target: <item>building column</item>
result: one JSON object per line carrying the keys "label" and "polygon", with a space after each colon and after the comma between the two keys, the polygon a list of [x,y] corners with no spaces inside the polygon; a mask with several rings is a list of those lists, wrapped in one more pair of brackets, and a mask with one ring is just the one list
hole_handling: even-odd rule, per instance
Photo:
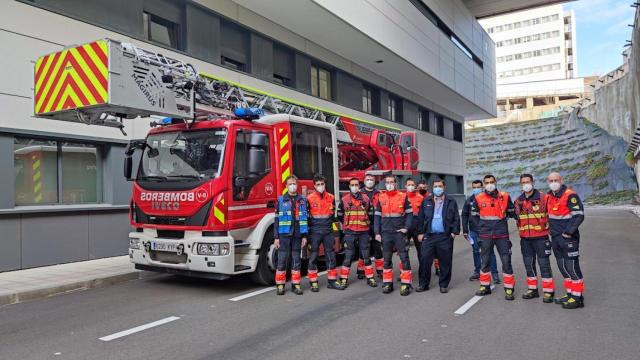
{"label": "building column", "polygon": [[527,97],[526,100],[526,108],[529,109],[533,108],[534,100],[533,102],[533,97]]}
{"label": "building column", "polygon": [[559,101],[559,96],[554,96],[553,99],[553,104],[558,104],[560,100]]}

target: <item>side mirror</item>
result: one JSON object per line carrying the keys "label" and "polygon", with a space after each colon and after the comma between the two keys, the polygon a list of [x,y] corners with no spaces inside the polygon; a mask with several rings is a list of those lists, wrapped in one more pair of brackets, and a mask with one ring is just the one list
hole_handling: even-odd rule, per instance
{"label": "side mirror", "polygon": [[133,180],[132,177],[132,169],[133,165],[132,156],[130,155],[126,155],[124,161],[124,177],[129,181]]}

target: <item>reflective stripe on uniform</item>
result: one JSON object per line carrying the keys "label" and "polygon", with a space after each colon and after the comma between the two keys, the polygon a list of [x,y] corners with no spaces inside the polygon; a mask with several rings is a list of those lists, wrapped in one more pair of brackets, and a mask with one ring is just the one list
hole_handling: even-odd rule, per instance
{"label": "reflective stripe on uniform", "polygon": [[[401,214],[381,214],[381,217],[386,218],[397,218],[402,217],[405,215]],[[411,212],[413,212],[410,209],[408,210]]]}
{"label": "reflective stripe on uniform", "polygon": [[501,220],[502,218],[498,216],[480,216],[480,219],[485,220]]}
{"label": "reflective stripe on uniform", "polygon": [[549,218],[552,219],[560,220],[563,219],[569,219],[573,217],[574,216],[570,214],[566,215],[551,215],[550,213]]}

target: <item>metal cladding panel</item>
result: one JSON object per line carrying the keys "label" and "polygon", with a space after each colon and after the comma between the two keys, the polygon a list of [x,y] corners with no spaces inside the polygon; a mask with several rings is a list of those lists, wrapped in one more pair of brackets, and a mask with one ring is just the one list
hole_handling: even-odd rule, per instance
{"label": "metal cladding panel", "polygon": [[108,81],[109,75],[109,48],[106,40],[99,40],[94,42],[67,49],[41,57],[36,61],[34,71],[34,111],[36,115],[40,115],[93,106],[108,103],[109,87]]}

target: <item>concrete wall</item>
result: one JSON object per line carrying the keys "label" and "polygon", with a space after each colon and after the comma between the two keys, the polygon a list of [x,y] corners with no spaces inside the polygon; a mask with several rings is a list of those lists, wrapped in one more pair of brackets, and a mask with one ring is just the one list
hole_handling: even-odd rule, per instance
{"label": "concrete wall", "polygon": [[582,118],[577,117],[575,112],[570,115],[552,118],[471,129],[466,131],[466,163],[467,167],[466,188],[470,189],[472,180],[482,178],[485,174],[492,173],[498,178],[498,187],[514,196],[520,195],[519,176],[523,173],[531,173],[537,180],[537,188],[546,189],[545,177],[552,171],[558,171],[563,175],[566,183],[570,186],[588,203],[614,202],[629,202],[638,187],[632,171],[625,163],[626,144],[621,138],[611,135],[601,128]]}

